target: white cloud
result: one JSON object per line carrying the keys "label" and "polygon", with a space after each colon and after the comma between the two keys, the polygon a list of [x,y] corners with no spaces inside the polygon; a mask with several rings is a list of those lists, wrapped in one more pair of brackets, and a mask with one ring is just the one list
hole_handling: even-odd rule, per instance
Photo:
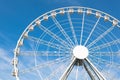
{"label": "white cloud", "polygon": [[11,53],[9,53],[5,50],[1,48],[0,49],[0,59],[2,59],[6,61],[6,62],[10,62],[11,60],[9,56],[7,55],[9,54]]}
{"label": "white cloud", "polygon": [[[0,77],[1,79],[0,80],[4,79],[3,80],[9,80],[10,79],[10,80],[14,80],[13,77],[11,76],[11,72],[12,72],[12,65],[11,65],[11,60],[13,59],[9,56],[10,53],[9,53],[9,51],[5,50],[6,49],[0,48],[0,71],[1,73],[0,73]],[[10,78],[8,79],[8,78]],[[7,76],[7,77],[6,77]]]}

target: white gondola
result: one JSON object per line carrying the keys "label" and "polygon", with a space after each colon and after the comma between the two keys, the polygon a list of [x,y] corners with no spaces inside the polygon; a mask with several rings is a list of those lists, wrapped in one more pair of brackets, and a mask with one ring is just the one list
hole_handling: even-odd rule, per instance
{"label": "white gondola", "polygon": [[18,69],[14,69],[12,73],[12,76],[18,76]]}
{"label": "white gondola", "polygon": [[78,13],[83,13],[83,9],[81,7],[79,10],[78,8]]}
{"label": "white gondola", "polygon": [[22,46],[23,44],[24,39],[21,39],[19,43],[18,42],[18,46]]}
{"label": "white gondola", "polygon": [[113,20],[112,22],[113,26],[114,26],[118,25],[118,21],[117,20]]}
{"label": "white gondola", "polygon": [[73,7],[72,9],[71,7],[68,11],[69,13],[73,13],[74,11]]}
{"label": "white gondola", "polygon": [[104,18],[105,21],[108,21],[109,20],[109,16],[105,15]]}
{"label": "white gondola", "polygon": [[63,15],[65,12],[64,8],[63,10],[62,8],[60,11],[60,15],[61,13]]}
{"label": "white gondola", "polygon": [[15,57],[12,61],[12,65],[16,65],[17,67],[18,61],[17,57],[16,59]]}
{"label": "white gondola", "polygon": [[90,9],[88,9],[86,13],[89,15],[92,14],[92,10]]}
{"label": "white gondola", "polygon": [[38,20],[35,22],[37,26],[39,26],[41,22],[39,21],[41,20]]}
{"label": "white gondola", "polygon": [[28,38],[28,32],[29,31],[25,32],[23,36],[24,38]]}
{"label": "white gondola", "polygon": [[44,20],[48,20],[48,15],[46,15],[44,16],[43,17]]}
{"label": "white gondola", "polygon": [[56,17],[56,12],[55,11],[51,13],[52,18],[53,17]]}
{"label": "white gondola", "polygon": [[101,13],[100,12],[96,12],[96,16],[97,18],[101,17]]}
{"label": "white gondola", "polygon": [[29,28],[29,31],[33,31],[34,30],[34,26],[32,24]]}
{"label": "white gondola", "polygon": [[17,48],[14,52],[14,55],[15,53],[17,57],[18,56],[20,52],[20,48]]}

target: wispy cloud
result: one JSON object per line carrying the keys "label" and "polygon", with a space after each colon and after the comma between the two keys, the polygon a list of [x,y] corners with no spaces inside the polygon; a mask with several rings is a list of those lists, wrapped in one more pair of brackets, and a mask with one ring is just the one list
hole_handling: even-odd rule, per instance
{"label": "wispy cloud", "polygon": [[[0,63],[1,67],[0,65],[0,71],[3,73],[0,73],[0,76],[1,80],[3,79],[4,80],[8,80],[11,79],[12,80],[11,71],[12,71],[11,60],[12,60],[10,56],[9,55],[10,53],[6,50],[2,48],[0,48]],[[8,77],[5,77],[6,76]],[[10,79],[8,79],[8,78],[9,78]]]}
{"label": "wispy cloud", "polygon": [[5,62],[10,62],[11,60],[8,55],[9,55],[9,51],[8,53],[6,49],[5,51],[3,48],[0,48],[0,56],[1,54],[0,59],[7,61]]}

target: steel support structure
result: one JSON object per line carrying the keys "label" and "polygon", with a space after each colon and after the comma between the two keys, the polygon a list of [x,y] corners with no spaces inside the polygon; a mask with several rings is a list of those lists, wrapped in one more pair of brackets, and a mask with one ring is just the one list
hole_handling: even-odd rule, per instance
{"label": "steel support structure", "polygon": [[[80,60],[82,61],[82,65],[79,66],[84,66],[85,69],[89,76],[90,76],[91,80],[96,80],[96,78],[99,80],[107,80],[105,78],[99,71],[91,62],[88,58],[84,58],[86,59]],[[67,79],[69,75],[76,63],[77,62],[78,62],[76,57],[73,57],[70,64],[67,68],[63,74],[60,78],[59,80],[67,80]]]}

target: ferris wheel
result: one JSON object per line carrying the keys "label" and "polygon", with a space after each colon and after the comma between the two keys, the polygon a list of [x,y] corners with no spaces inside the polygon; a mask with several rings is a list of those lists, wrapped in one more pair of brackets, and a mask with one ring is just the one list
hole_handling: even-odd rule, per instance
{"label": "ferris wheel", "polygon": [[119,73],[120,75],[120,21],[108,14],[98,10],[86,7],[74,6],[70,7],[65,7],[53,10],[44,14],[40,16],[28,25],[28,27],[24,30],[19,39],[17,43],[16,47],[14,51],[14,57],[12,62],[13,66],[13,70],[12,75],[15,76],[16,80],[119,80],[120,78]]}

